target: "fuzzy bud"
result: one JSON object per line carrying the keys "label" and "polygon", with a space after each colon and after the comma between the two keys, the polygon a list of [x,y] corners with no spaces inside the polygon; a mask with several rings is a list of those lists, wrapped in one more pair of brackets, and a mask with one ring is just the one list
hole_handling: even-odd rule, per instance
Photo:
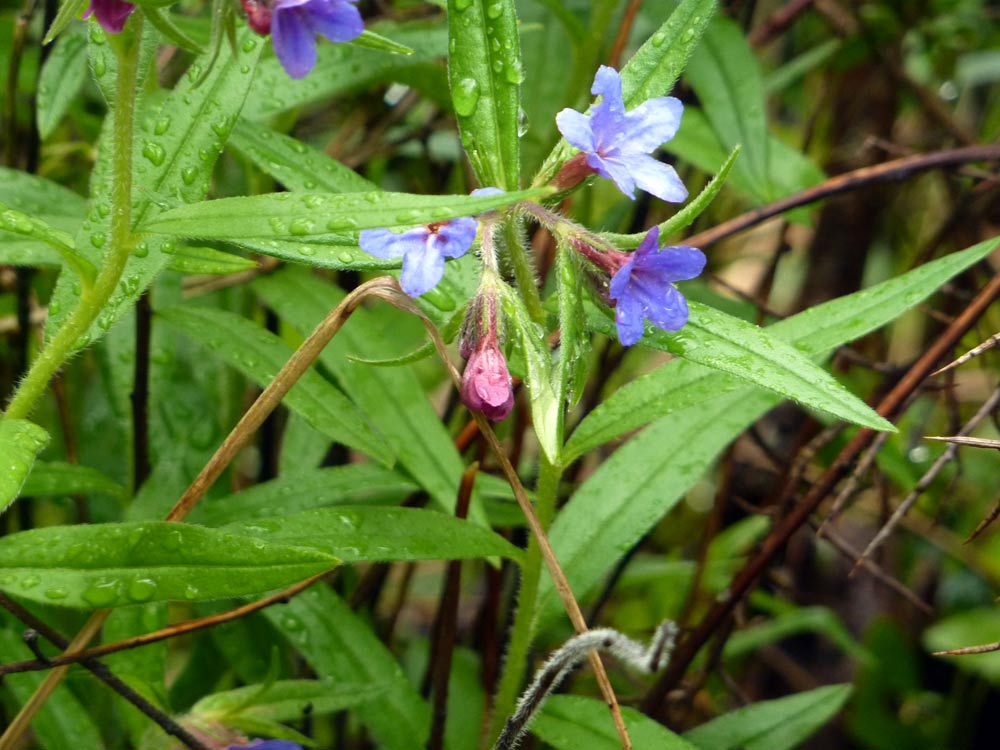
{"label": "fuzzy bud", "polygon": [[462,378],[461,393],[462,402],[471,410],[482,412],[489,420],[496,422],[502,420],[510,413],[514,402],[512,383],[505,358],[497,343],[495,336],[484,336],[479,342],[468,361]]}

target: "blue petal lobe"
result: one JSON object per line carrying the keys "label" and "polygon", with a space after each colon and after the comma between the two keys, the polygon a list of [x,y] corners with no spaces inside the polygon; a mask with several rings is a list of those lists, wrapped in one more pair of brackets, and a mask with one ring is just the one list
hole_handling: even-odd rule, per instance
{"label": "blue petal lobe", "polygon": [[556,122],[559,130],[569,143],[583,152],[592,153],[596,151],[594,133],[591,127],[590,118],[575,110],[569,109],[564,109],[556,115]]}
{"label": "blue petal lobe", "polygon": [[658,161],[654,157],[644,154],[621,159],[626,163],[631,177],[639,188],[665,201],[679,203],[687,199],[688,192],[673,167]]}
{"label": "blue petal lobe", "polygon": [[364,30],[363,21],[360,13],[355,6],[341,0],[312,0],[308,6],[311,24],[314,31],[332,42],[346,42],[357,38]]}
{"label": "blue petal lobe", "polygon": [[643,313],[641,306],[628,295],[618,301],[615,311],[616,326],[620,343],[624,346],[630,346],[636,343],[641,339],[644,332]]}
{"label": "blue petal lobe", "polygon": [[447,222],[437,230],[436,234],[432,233],[429,241],[433,246],[435,251],[444,257],[455,258],[463,256],[470,248],[475,238],[478,224],[476,219],[469,217],[462,217]]}
{"label": "blue petal lobe", "polygon": [[689,315],[688,306],[685,298],[677,289],[669,285],[663,291],[661,297],[655,306],[648,308],[645,312],[646,317],[656,326],[664,330],[673,332],[681,329],[687,323]]}
{"label": "blue petal lobe", "polygon": [[625,120],[626,141],[630,151],[645,153],[651,152],[675,136],[679,128],[683,111],[683,104],[675,97],[662,97],[648,100],[626,115]]}
{"label": "blue petal lobe", "polygon": [[295,7],[287,8],[277,7],[273,14],[271,29],[272,45],[279,60],[290,77],[298,79],[305,77],[314,67],[316,60],[316,50],[314,34],[308,23],[309,16],[304,9]]}
{"label": "blue petal lobe", "polygon": [[397,234],[387,229],[381,229],[363,230],[359,236],[359,244],[362,250],[380,259],[393,259],[402,257],[408,253],[422,251],[428,234],[426,229],[418,228],[402,234]]}
{"label": "blue petal lobe", "polygon": [[637,182],[632,173],[632,161],[627,162],[622,159],[604,157],[606,158],[592,157],[588,156],[587,163],[594,168],[603,176],[613,180],[622,193],[631,199],[635,199],[634,190]]}
{"label": "blue petal lobe", "polygon": [[661,277],[667,282],[672,282],[686,280],[697,277],[703,271],[706,261],[705,255],[698,249],[686,246],[669,246],[658,252],[637,260],[637,265],[641,266],[642,272],[654,274]]}
{"label": "blue petal lobe", "polygon": [[420,296],[437,285],[443,276],[445,262],[443,256],[432,248],[428,241],[422,250],[409,252],[405,255],[400,278],[400,284],[404,292],[412,297]]}

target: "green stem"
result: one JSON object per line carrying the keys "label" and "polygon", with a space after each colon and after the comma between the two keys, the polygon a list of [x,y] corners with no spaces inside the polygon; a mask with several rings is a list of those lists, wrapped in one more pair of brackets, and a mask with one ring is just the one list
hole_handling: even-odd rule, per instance
{"label": "green stem", "polygon": [[[500,733],[506,720],[513,712],[519,695],[524,685],[529,650],[533,639],[538,593],[543,565],[541,550],[536,538],[531,536],[524,564],[521,569],[521,581],[516,612],[502,675],[494,704],[490,737],[495,739]],[[547,530],[554,516],[557,491],[561,476],[561,469],[550,463],[542,456],[536,498],[536,513],[543,528]]]}
{"label": "green stem", "polygon": [[524,245],[522,235],[517,226],[517,218],[512,218],[504,223],[504,232],[509,255],[513,268],[516,282],[529,315],[535,324],[543,324],[545,316],[537,284],[535,269]]}
{"label": "green stem", "polygon": [[131,25],[134,33],[131,43],[116,44],[119,40],[111,40],[118,58],[117,90],[113,111],[112,144],[113,153],[112,166],[111,221],[109,248],[93,285],[83,289],[78,304],[55,335],[42,350],[16,391],[3,418],[26,418],[43,395],[51,379],[72,353],[78,340],[87,332],[114,292],[122,276],[131,251],[131,211],[134,111],[138,72],[138,40],[141,33],[141,15],[137,14]]}

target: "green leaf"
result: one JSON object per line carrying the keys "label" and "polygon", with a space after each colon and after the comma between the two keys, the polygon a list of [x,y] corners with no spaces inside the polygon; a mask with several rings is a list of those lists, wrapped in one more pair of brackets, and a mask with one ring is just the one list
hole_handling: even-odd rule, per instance
{"label": "green leaf", "polygon": [[[557,750],[618,750],[622,744],[616,732],[606,705],[599,700],[578,696],[556,695],[550,697],[543,710],[531,726],[531,732]],[[702,750],[634,709],[622,706],[622,713],[634,747],[652,750]]]}
{"label": "green leaf", "polygon": [[[647,344],[686,359],[730,374],[816,409],[827,412],[838,418],[875,429],[895,432],[895,427],[840,384],[834,378],[791,345],[752,324],[692,300],[688,303],[691,315],[687,324],[681,331],[671,334],[655,329],[643,338]],[[598,320],[595,315],[596,329],[608,335],[615,335],[613,323],[609,317],[603,316]]]}
{"label": "green leaf", "polygon": [[[294,352],[280,338],[246,319],[226,311],[204,308],[187,308],[177,307],[157,312],[161,319],[207,347],[215,354],[263,387],[267,386]],[[315,428],[333,440],[363,452],[385,464],[391,464],[393,459],[391,451],[383,439],[370,428],[363,414],[333,385],[314,370],[308,370],[285,397],[284,403],[307,420]]]}
{"label": "green leaf", "polygon": [[[107,746],[103,741],[89,707],[84,707],[67,684],[58,684],[52,694],[43,704],[31,724],[34,741],[31,746],[47,750],[65,750],[70,747],[76,750],[104,750]],[[47,674],[43,671],[8,675],[4,677],[5,692],[9,691],[18,705],[24,705],[40,687]],[[30,658],[31,654],[23,639],[23,625],[19,623],[15,626],[0,629],[0,662],[7,663]]]}
{"label": "green leaf", "polygon": [[[879,328],[922,301],[948,280],[988,255],[997,244],[994,239],[931,262],[873,287],[814,307],[767,328],[768,333],[791,344],[808,356],[824,356],[837,347]],[[607,398],[578,425],[565,448],[566,460],[571,461],[607,441],[675,411],[739,387],[737,380],[684,362],[674,362],[626,385]]]}
{"label": "green leaf", "polygon": [[[65,225],[66,220],[80,224],[87,209],[86,200],[75,192],[45,178],[25,172],[0,166],[0,202],[31,216],[41,219],[59,228],[68,229]],[[63,218],[63,223],[58,222],[54,217]]]}
{"label": "green leaf", "polygon": [[668,94],[685,68],[702,39],[716,10],[717,0],[683,0],[666,21],[641,47],[621,70],[623,97],[626,107],[630,109],[651,98]]}
{"label": "green leaf", "polygon": [[[394,311],[359,308],[334,340],[320,353],[320,362],[334,374],[352,398],[374,422],[398,457],[399,464],[423,487],[439,506],[450,511],[454,510],[464,463],[455,446],[452,438],[429,402],[423,388],[411,369],[374,367],[353,363],[349,357],[350,353],[372,357],[385,353],[385,342],[399,326],[400,316]],[[280,316],[304,335],[344,296],[343,291],[299,270],[289,269],[254,281],[253,287]],[[471,520],[483,522],[485,517],[474,495],[470,513]]]}
{"label": "green leaf", "polygon": [[198,701],[190,711],[200,718],[231,725],[236,717],[247,717],[265,721],[280,722],[297,721],[307,715],[320,716],[335,712],[372,699],[384,691],[377,685],[347,684],[327,679],[323,680],[280,680],[267,685],[250,685],[209,695]]}
{"label": "green leaf", "polygon": [[[942,651],[987,644],[1000,641],[1000,608],[992,605],[972,609],[945,617],[927,628],[923,634],[923,644],[929,651]],[[994,685],[1000,685],[1000,652],[942,657],[952,666],[960,671],[981,676]]]}
{"label": "green leaf", "polygon": [[559,282],[558,290],[560,340],[557,362],[560,409],[559,414],[560,419],[564,418],[565,408],[571,407],[579,400],[584,388],[588,371],[588,357],[590,346],[590,336],[585,325],[585,319],[580,290],[586,282],[581,277],[576,253],[560,247],[556,260],[557,277]]}
{"label": "green leaf", "polygon": [[49,441],[49,435],[43,428],[29,421],[20,419],[0,419],[0,454],[4,457],[0,466],[0,514],[21,494],[22,486],[30,472],[37,456]]}
{"label": "green leaf", "polygon": [[269,174],[289,190],[303,192],[321,190],[335,193],[377,190],[377,186],[338,161],[296,139],[258,124],[250,124],[242,121],[236,126],[229,143],[247,156],[261,169]]}
{"label": "green leaf", "polygon": [[[186,50],[199,54],[206,52],[199,43],[187,35],[176,25],[168,12],[156,7],[145,7],[144,15],[151,25],[157,29],[167,42]],[[165,4],[172,4],[171,1]]]}
{"label": "green leaf", "polygon": [[185,206],[160,214],[142,226],[143,231],[164,234],[217,239],[303,239],[333,232],[357,231],[362,229],[408,227],[477,214],[525,200],[537,200],[553,192],[548,187],[496,195],[476,196],[455,195],[429,196],[401,193],[378,192],[331,194],[276,193],[246,197],[226,198]]}
{"label": "green leaf", "polygon": [[61,462],[36,462],[23,486],[22,493],[26,496],[53,495],[87,495],[93,493],[98,493],[121,499],[125,498],[125,488],[105,475],[91,467]]}
{"label": "green leaf", "polygon": [[298,80],[290,79],[276,58],[269,58],[262,61],[255,77],[252,94],[247,104],[245,115],[248,119],[260,121],[291,110],[329,101],[346,92],[368,90],[383,81],[411,84],[419,82],[430,83],[428,94],[438,94],[439,103],[445,103],[446,80],[438,60],[447,53],[447,33],[442,23],[415,22],[404,24],[380,24],[374,28],[388,35],[397,43],[413,49],[413,55],[387,54],[381,50],[363,49],[359,44],[317,44],[318,60],[308,77]]}
{"label": "green leaf", "polygon": [[[249,28],[239,37],[235,52],[225,44],[207,76],[197,85],[210,61],[210,53],[197,59],[158,108],[137,118],[134,159],[133,226],[137,227],[163,210],[163,203],[191,203],[205,199],[214,165],[239,114],[251,82],[256,62],[265,44]],[[136,243],[121,280],[89,332],[77,342],[77,349],[102,336],[135,302],[166,266],[177,244],[168,238],[148,237]],[[92,199],[88,218],[89,228],[78,234],[76,246],[94,265],[100,265],[110,230],[110,147],[105,140],[93,178]],[[45,336],[51,337],[78,303],[71,279],[62,274],[54,294]],[[142,37],[157,40],[160,36],[153,32]],[[112,58],[107,43],[99,47]],[[105,127],[105,138],[111,129]],[[96,23],[89,26],[101,30]]]}
{"label": "green leaf", "polygon": [[[716,175],[694,200],[690,201],[686,206],[671,217],[659,225],[661,241],[685,228],[694,222],[697,218],[711,203],[722,189],[739,154],[740,149],[737,145],[719,169]],[[637,248],[645,237],[646,231],[632,234],[620,234],[606,233],[601,235],[615,246],[624,249]]]}
{"label": "green leaf", "polygon": [[235,494],[215,499],[207,498],[200,502],[191,514],[191,520],[209,526],[215,526],[247,520],[281,517],[330,505],[355,505],[366,502],[381,503],[397,501],[419,488],[413,481],[377,464],[365,463],[325,468],[296,473],[250,487]]}
{"label": "green leaf", "polygon": [[59,254],[66,265],[73,269],[79,279],[88,283],[92,282],[96,274],[96,270],[90,262],[75,251],[73,237],[67,233],[53,228],[40,219],[31,217],[19,211],[8,208],[0,202],[0,230],[14,234],[23,236],[44,244],[53,249]]}
{"label": "green leaf", "polygon": [[370,30],[365,29],[362,34],[350,43],[356,46],[401,55],[412,55],[416,53],[412,48],[376,33]]}
{"label": "green leaf", "polygon": [[[607,570],[671,510],[729,442],[782,399],[770,392],[742,386],[731,376],[682,361],[667,364],[616,393],[594,412],[595,416],[614,401],[615,418],[600,417],[588,430],[593,445],[599,445],[627,423],[631,430],[653,419],[659,419],[619,449],[572,495],[552,526],[549,539],[578,595],[590,590]],[[919,302],[947,280],[989,254],[997,244],[994,239],[926,265],[873,288],[820,305],[769,328],[772,333],[794,343],[799,350],[814,357],[880,327]],[[548,580],[543,578],[539,597],[540,623],[549,622],[563,612]],[[689,398],[676,393],[666,400],[660,394],[674,379],[687,380],[704,395],[691,398],[687,405],[674,410],[672,400]],[[567,460],[579,455],[584,441],[573,436],[566,450]],[[607,430],[601,440],[595,437],[597,428]]]}
{"label": "green leaf", "polygon": [[710,24],[699,48],[691,59],[686,71],[686,77],[696,92],[705,114],[724,148],[730,149],[737,145],[741,146],[743,157],[735,169],[746,174],[756,197],[762,201],[771,198],[768,150],[769,142],[765,108],[766,97],[762,77],[755,57],[744,37],[742,29],[733,21],[719,17]]}
{"label": "green leaf", "polygon": [[239,534],[259,537],[272,542],[316,549],[335,555],[345,563],[372,561],[433,560],[469,559],[494,556],[520,559],[521,551],[495,533],[472,523],[440,512],[413,508],[369,506],[357,507],[322,508],[272,520],[257,520],[234,524],[225,528]]}
{"label": "green leaf", "polygon": [[355,238],[338,235],[318,235],[297,241],[287,240],[233,240],[232,244],[249,251],[312,267],[334,270],[385,270],[399,267],[401,262],[397,259],[383,260],[361,251]]}
{"label": "green leaf", "polygon": [[449,79],[453,103],[463,144],[480,184],[510,190],[518,188],[520,158],[518,128],[520,104],[520,85],[523,79],[515,4],[512,0],[448,0],[449,39]]}
{"label": "green leaf", "polygon": [[41,140],[46,141],[66,113],[83,84],[86,74],[87,33],[85,24],[73,24],[57,41],[43,65],[41,70],[37,98],[37,126]]}
{"label": "green leaf", "polygon": [[378,686],[385,689],[378,696],[355,707],[352,712],[368,727],[378,746],[384,750],[412,750],[425,744],[430,728],[430,711],[393,656],[365,622],[325,586],[317,585],[304,592],[280,608],[267,608],[263,613],[288,639],[319,677],[345,683]]}
{"label": "green leaf", "polygon": [[167,264],[168,269],[176,272],[188,274],[201,274],[226,275],[256,268],[258,264],[252,259],[204,246],[196,246],[182,245],[177,249],[168,254],[169,258]]}
{"label": "green leaf", "polygon": [[557,390],[556,376],[544,331],[532,321],[520,297],[505,285],[500,288],[505,315],[519,352],[522,354],[525,367],[523,378],[527,386],[532,416],[533,427],[540,445],[550,463],[557,466],[560,461],[563,402]]}
{"label": "green leaf", "polygon": [[206,600],[257,594],[282,587],[337,566],[338,559],[323,552],[264,542],[257,539],[191,525],[160,522],[134,522],[41,528],[17,533],[0,539],[0,587],[8,593],[43,603],[82,608],[114,607],[158,601]]}
{"label": "green leaf", "polygon": [[684,737],[695,743],[700,750],[728,750],[734,747],[740,747],[746,750],[792,750],[839,712],[851,694],[852,686],[846,684],[826,686],[779,699],[759,702],[716,718],[686,733]]}
{"label": "green leaf", "polygon": [[78,19],[85,9],[87,5],[87,0],[65,0],[61,4],[54,20],[43,40],[43,44],[48,44],[74,20]]}

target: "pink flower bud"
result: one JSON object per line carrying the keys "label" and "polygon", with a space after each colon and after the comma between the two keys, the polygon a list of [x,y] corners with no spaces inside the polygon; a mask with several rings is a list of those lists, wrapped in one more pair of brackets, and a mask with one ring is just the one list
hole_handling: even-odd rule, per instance
{"label": "pink flower bud", "polygon": [[468,360],[463,376],[461,388],[461,397],[463,402],[470,410],[482,412],[489,420],[496,422],[502,420],[509,414],[513,406],[514,398],[511,379],[504,356],[494,336],[486,336],[480,339],[479,345]]}

